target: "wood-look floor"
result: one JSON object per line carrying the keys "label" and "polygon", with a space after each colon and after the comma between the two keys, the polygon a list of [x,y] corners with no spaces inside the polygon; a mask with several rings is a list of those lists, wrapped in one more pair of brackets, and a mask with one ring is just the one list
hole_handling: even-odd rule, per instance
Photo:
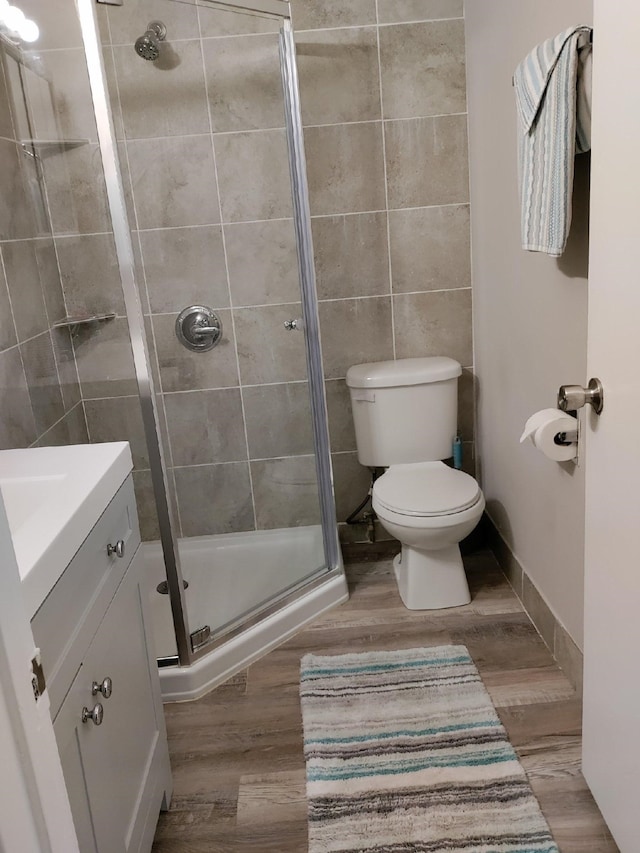
{"label": "wood-look floor", "polygon": [[305,853],[307,849],[305,782],[301,717],[298,693],[300,657],[309,651],[324,654],[371,650],[388,650],[459,642],[467,646],[523,764],[562,853],[618,853],[580,772],[581,708],[579,699],[531,624],[489,551],[465,558],[473,599],[467,607],[424,613],[405,610],[398,596],[389,561],[348,565],[350,601],[322,617],[245,671],[198,701],[165,706],[175,789],[170,811],[160,816],[153,853]]}

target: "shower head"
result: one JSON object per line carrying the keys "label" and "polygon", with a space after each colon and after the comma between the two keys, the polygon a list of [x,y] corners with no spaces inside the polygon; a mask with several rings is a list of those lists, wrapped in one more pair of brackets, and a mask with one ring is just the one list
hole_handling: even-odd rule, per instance
{"label": "shower head", "polygon": [[147,31],[135,41],[135,49],[139,56],[146,60],[155,61],[160,56],[160,49],[159,42],[165,41],[166,35],[166,27],[161,21],[153,21],[148,24]]}

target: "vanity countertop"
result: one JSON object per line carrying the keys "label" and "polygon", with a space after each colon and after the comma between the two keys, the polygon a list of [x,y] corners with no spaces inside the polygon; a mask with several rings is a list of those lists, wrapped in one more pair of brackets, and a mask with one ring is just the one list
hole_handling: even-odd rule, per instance
{"label": "vanity countertop", "polygon": [[35,448],[0,451],[0,488],[4,501],[21,579],[24,598],[29,618],[34,615],[133,468],[128,442],[101,444]]}

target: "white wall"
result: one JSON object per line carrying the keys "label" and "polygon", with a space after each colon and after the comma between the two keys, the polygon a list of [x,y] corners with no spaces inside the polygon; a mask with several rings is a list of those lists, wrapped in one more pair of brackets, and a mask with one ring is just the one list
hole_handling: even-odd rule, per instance
{"label": "white wall", "polygon": [[512,74],[519,61],[539,42],[570,26],[592,22],[592,0],[465,0],[470,148],[475,360],[478,383],[477,401],[479,474],[490,517],[544,599],[581,649],[583,625],[584,492],[584,468],[554,463],[541,456],[530,443],[518,444],[525,420],[537,409],[554,406],[559,384],[586,382],[588,154],[577,158],[574,223],[566,253],[559,260],[521,250],[517,172],[516,118]]}

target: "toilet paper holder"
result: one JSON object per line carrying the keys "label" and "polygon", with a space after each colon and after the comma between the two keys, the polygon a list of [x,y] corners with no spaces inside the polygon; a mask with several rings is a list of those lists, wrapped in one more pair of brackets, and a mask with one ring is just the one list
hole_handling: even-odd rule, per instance
{"label": "toilet paper holder", "polygon": [[578,430],[576,429],[574,430],[570,430],[559,432],[554,436],[554,444],[561,446],[567,446],[578,442]]}

